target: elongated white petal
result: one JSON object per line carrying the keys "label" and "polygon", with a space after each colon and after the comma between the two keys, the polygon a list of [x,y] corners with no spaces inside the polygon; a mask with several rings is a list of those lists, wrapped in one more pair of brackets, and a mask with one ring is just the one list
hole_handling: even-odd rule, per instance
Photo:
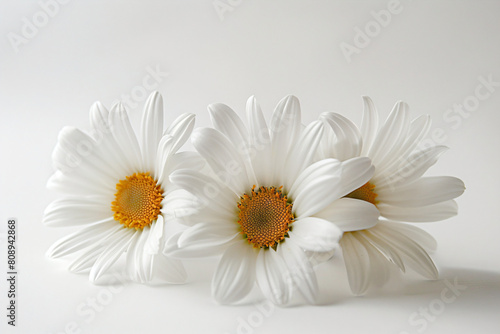
{"label": "elongated white petal", "polygon": [[391,174],[398,169],[398,165],[401,165],[404,161],[408,161],[409,156],[415,149],[428,132],[430,128],[431,123],[429,115],[423,115],[411,122],[409,131],[403,143],[397,151],[393,151],[377,168],[376,176],[378,175]]}
{"label": "elongated white petal", "polygon": [[109,115],[109,122],[113,136],[118,144],[123,155],[129,158],[124,162],[130,171],[138,171],[143,170],[144,165],[142,162],[142,156],[141,151],[137,137],[131,125],[126,111],[120,102],[111,108]]}
{"label": "elongated white petal", "polygon": [[292,282],[287,279],[290,274],[289,270],[285,263],[284,259],[275,250],[261,250],[258,255],[256,266],[256,276],[257,282],[263,294],[274,303],[280,305],[284,305],[288,303],[292,297],[293,289]]}
{"label": "elongated white petal", "polygon": [[380,202],[389,204],[394,206],[411,207],[418,207],[430,205],[453,199],[461,195],[465,189],[464,182],[457,178],[446,176],[442,176],[440,177],[424,177],[412,183],[403,185],[392,189],[386,189],[378,192],[379,197],[377,198]]}
{"label": "elongated white petal", "polygon": [[246,146],[249,137],[248,132],[245,126],[240,118],[231,108],[224,104],[216,103],[218,104],[212,104],[208,106],[209,113],[213,124],[215,129],[222,133],[237,147],[242,144],[242,149]]}
{"label": "elongated white petal", "polygon": [[361,156],[367,156],[369,151],[372,146],[378,131],[378,114],[374,104],[370,98],[366,96],[363,96],[363,100],[364,106],[361,129],[360,131],[362,136],[362,145]]}
{"label": "elongated white petal", "polygon": [[113,219],[110,207],[111,200],[105,197],[94,196],[92,197],[67,197],[60,199],[54,201],[48,205],[44,212],[43,223],[47,226],[53,227],[90,225],[99,222],[108,222]]}
{"label": "elongated white petal", "polygon": [[252,186],[246,170],[245,163],[240,155],[230,141],[226,137],[216,130],[208,128],[198,128],[193,132],[192,139],[193,144],[199,153],[206,159],[208,164],[220,180],[222,182],[236,194],[242,194],[250,190]]}
{"label": "elongated white petal", "polygon": [[391,242],[386,239],[383,233],[379,233],[379,227],[375,227],[367,230],[352,232],[354,234],[359,238],[363,237],[366,240],[380,251],[386,258],[399,267],[402,272],[405,272],[406,268],[397,248],[393,246]]}
{"label": "elongated white petal", "polygon": [[210,208],[214,208],[218,211],[222,211],[228,214],[232,214],[237,207],[237,203],[239,199],[235,194],[219,182],[209,177],[198,172],[190,170],[177,170],[170,175],[170,181],[174,184],[196,196],[196,198],[200,200],[201,209]]}
{"label": "elongated white petal", "polygon": [[219,302],[225,304],[229,304],[237,302],[244,298],[251,290],[255,283],[255,270],[258,251],[243,240],[234,244],[227,249],[220,260],[212,280],[212,292],[215,299]]}
{"label": "elongated white petal", "polygon": [[308,302],[314,304],[316,301],[318,290],[318,282],[312,266],[305,254],[304,251],[297,246],[293,240],[288,240],[280,245],[282,255],[288,270],[290,276],[287,280],[291,280]]}
{"label": "elongated white petal", "polygon": [[430,234],[418,227],[408,224],[401,223],[397,222],[388,221],[384,221],[380,224],[389,227],[394,230],[400,233],[405,235],[409,238],[414,241],[427,250],[431,251],[435,251],[437,248],[437,242]]}
{"label": "elongated white petal", "polygon": [[84,273],[90,271],[96,260],[102,252],[105,247],[102,244],[96,243],[84,249],[86,250],[80,254],[74,259],[71,262],[68,268],[68,270],[74,273]]}
{"label": "elongated white petal", "polygon": [[337,226],[326,220],[314,217],[305,217],[294,222],[292,229],[293,230],[289,232],[291,241],[292,240],[304,250],[319,252],[327,252],[332,250],[338,246],[338,243],[342,235],[342,230],[337,227]]}
{"label": "elongated white petal", "polygon": [[340,179],[342,170],[339,166],[338,161],[333,159],[325,159],[306,168],[298,177],[289,193],[293,203],[293,210],[298,220],[299,219],[315,214],[340,197],[335,186],[341,183]]}
{"label": "elongated white petal", "polygon": [[115,233],[124,228],[120,224],[112,222],[111,224],[103,224],[93,225],[75,232],[59,240],[50,247],[46,254],[50,257],[56,258],[70,254],[87,247],[95,243],[100,243],[104,241],[109,237],[115,234]]}
{"label": "elongated white petal", "polygon": [[410,125],[409,118],[409,108],[407,104],[403,102],[397,102],[385,123],[378,133],[367,155],[372,159],[374,165],[377,167],[383,163],[385,158],[398,151],[403,144],[407,134]]}
{"label": "elongated white petal", "polygon": [[153,92],[148,98],[145,105],[141,125],[142,133],[142,152],[146,170],[151,171],[155,168],[155,164],[157,152],[157,148],[163,134],[163,100],[161,96],[158,92]]}
{"label": "elongated white petal", "polygon": [[300,133],[302,127],[301,122],[300,104],[297,98],[291,95],[282,99],[277,105],[273,114],[270,127],[272,143],[272,154],[274,170],[273,179],[277,181],[280,185],[283,184],[284,177],[282,171],[282,167],[283,161],[286,161],[287,155],[291,148],[294,147]]}
{"label": "elongated white petal", "polygon": [[321,114],[320,119],[324,121],[331,129],[335,135],[335,140],[331,147],[331,153],[330,157],[338,159],[342,161],[359,156],[361,151],[362,141],[360,132],[354,123],[353,123],[348,119],[337,113],[328,112]]}
{"label": "elongated white petal", "polygon": [[116,173],[113,167],[109,166],[101,157],[97,149],[97,143],[89,136],[77,128],[69,127],[65,127],[60,132],[58,138],[58,142],[53,152],[52,157],[55,167],[65,174],[70,175],[74,178],[85,179],[96,186],[109,189],[116,183]]}
{"label": "elongated white petal", "polygon": [[379,210],[372,204],[365,201],[348,198],[342,198],[333,202],[315,215],[315,217],[321,218],[331,222],[341,229],[343,231],[352,231],[366,229],[373,227],[378,223],[378,219],[380,215]]}
{"label": "elongated white petal", "polygon": [[271,140],[268,127],[261,109],[255,98],[253,96],[248,99],[246,106],[247,115],[249,127],[249,133],[250,137],[249,146],[249,154],[251,158],[255,175],[257,179],[258,185],[266,185],[270,184],[274,171],[272,163],[273,162],[272,155]]}
{"label": "elongated white petal", "polygon": [[176,153],[185,143],[189,138],[194,128],[195,122],[195,115],[190,113],[184,113],[177,117],[171,125],[165,132],[164,134],[172,136],[173,140],[172,153]]}
{"label": "elongated white petal", "polygon": [[179,231],[171,236],[166,243],[163,252],[167,256],[179,259],[202,258],[222,254],[229,246],[243,239],[240,234],[235,234],[232,238],[230,237],[222,239],[218,239],[213,237],[204,238],[200,238],[194,242],[185,245],[184,247],[180,248],[178,244],[179,239],[183,233],[183,231]]}
{"label": "elongated white petal", "polygon": [[117,261],[123,253],[128,247],[130,243],[132,235],[129,230],[123,228],[118,231],[114,237],[94,263],[89,275],[90,282],[95,282]]}
{"label": "elongated white petal", "polygon": [[286,188],[290,187],[300,173],[313,162],[321,139],[323,134],[323,127],[321,121],[314,121],[307,126],[302,133],[295,147],[290,151],[287,159],[285,165],[286,180],[283,181]]}
{"label": "elongated white petal", "polygon": [[180,248],[190,247],[192,245],[199,245],[203,240],[207,243],[221,243],[225,240],[230,241],[241,232],[237,223],[229,222],[207,222],[205,223],[199,223],[185,230],[179,238],[177,243]]}
{"label": "elongated white petal", "polygon": [[333,190],[338,194],[338,198],[346,195],[362,186],[370,180],[373,175],[375,169],[371,162],[369,158],[364,157],[360,157],[347,160],[342,163],[342,168],[341,183]]}
{"label": "elongated white petal", "polygon": [[437,268],[425,249],[405,235],[386,226],[380,225],[378,233],[383,233],[385,239],[397,248],[398,252],[404,256],[404,262],[417,272],[427,278],[432,279],[437,279],[438,275]]}
{"label": "elongated white petal", "polygon": [[378,207],[382,216],[396,221],[417,222],[433,222],[443,220],[457,215],[458,209],[457,203],[453,200],[450,200],[430,205],[417,207],[402,207],[385,204],[380,204]]}
{"label": "elongated white petal", "polygon": [[370,258],[368,252],[361,242],[350,232],[344,234],[340,242],[347,272],[350,287],[352,292],[356,295],[361,295],[365,293],[368,287],[370,276],[370,264],[369,260]]}
{"label": "elongated white petal", "polygon": [[160,241],[162,240],[164,231],[164,220],[162,215],[159,215],[156,221],[150,224],[150,230],[148,234],[148,238],[144,247],[144,251],[148,254],[153,255],[158,253],[160,249]]}
{"label": "elongated white petal", "polygon": [[414,153],[405,160],[401,161],[399,166],[394,166],[394,172],[388,173],[378,173],[373,179],[373,183],[377,185],[377,190],[382,190],[386,188],[392,188],[413,182],[422,176],[430,167],[436,163],[439,158],[448,148],[445,146],[434,146]]}

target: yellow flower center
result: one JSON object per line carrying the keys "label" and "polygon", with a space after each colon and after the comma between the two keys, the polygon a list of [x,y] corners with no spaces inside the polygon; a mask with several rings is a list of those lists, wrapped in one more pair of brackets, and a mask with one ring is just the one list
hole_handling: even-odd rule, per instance
{"label": "yellow flower center", "polygon": [[161,203],[163,199],[163,190],[151,176],[147,173],[134,173],[133,175],[127,176],[125,180],[120,180],[116,185],[117,191],[115,195],[115,199],[112,203],[111,209],[114,213],[113,218],[128,228],[142,229],[157,219],[161,209]]}
{"label": "yellow flower center", "polygon": [[273,187],[268,188],[262,186],[256,192],[254,185],[250,195],[244,194],[240,199],[238,206],[240,210],[238,223],[240,224],[242,232],[245,236],[248,242],[256,248],[272,248],[276,250],[278,243],[284,240],[285,237],[288,237],[289,225],[294,221],[294,217],[292,213],[292,204],[288,202],[287,196],[282,193],[281,188],[277,189]]}
{"label": "yellow flower center", "polygon": [[375,205],[379,203],[376,199],[378,195],[374,190],[375,189],[375,185],[369,182],[367,182],[367,183],[345,196],[345,197],[357,199],[366,201],[371,203]]}

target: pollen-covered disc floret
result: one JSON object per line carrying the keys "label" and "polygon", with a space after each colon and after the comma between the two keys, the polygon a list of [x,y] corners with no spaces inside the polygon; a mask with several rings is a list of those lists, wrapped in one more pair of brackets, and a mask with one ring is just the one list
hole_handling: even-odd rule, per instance
{"label": "pollen-covered disc floret", "polygon": [[142,229],[146,226],[150,225],[157,218],[160,213],[161,207],[161,203],[163,199],[163,190],[151,176],[147,173],[134,173],[133,175],[127,176],[125,180],[120,180],[116,185],[117,191],[115,195],[115,199],[112,203],[113,218],[128,228]]}
{"label": "pollen-covered disc floret", "polygon": [[369,202],[375,205],[377,205],[379,201],[375,199],[378,197],[378,194],[374,191],[375,187],[375,185],[369,182],[368,182],[364,184],[364,185],[353,191],[344,197],[362,200]]}
{"label": "pollen-covered disc floret", "polygon": [[266,248],[270,247],[276,249],[279,242],[283,241],[285,237],[288,237],[288,232],[290,228],[290,224],[294,221],[294,217],[292,213],[292,204],[288,202],[287,196],[282,193],[281,188],[269,187],[262,186],[256,191],[254,185],[250,195],[245,194],[241,197],[238,204],[239,212],[239,218],[238,222],[241,227],[241,233],[245,235],[248,242],[256,248]]}

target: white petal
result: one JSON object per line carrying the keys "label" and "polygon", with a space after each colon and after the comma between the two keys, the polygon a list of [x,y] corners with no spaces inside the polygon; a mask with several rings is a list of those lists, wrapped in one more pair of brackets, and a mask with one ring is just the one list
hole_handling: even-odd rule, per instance
{"label": "white petal", "polygon": [[342,161],[359,156],[360,154],[362,143],[361,135],[356,125],[346,118],[339,114],[330,112],[321,114],[320,119],[324,121],[331,129],[335,135],[335,140],[332,144],[330,157],[338,159]]}
{"label": "white petal", "polygon": [[362,147],[361,156],[367,156],[368,152],[373,144],[378,130],[378,114],[376,109],[371,99],[367,96],[363,96],[363,100],[364,106],[361,129],[361,133],[363,140]]}
{"label": "white petal", "polygon": [[78,255],[75,259],[71,261],[68,270],[74,273],[81,273],[88,272],[94,264],[96,260],[100,255],[104,249],[104,245],[96,243],[86,248],[84,252]]}
{"label": "white petal", "polygon": [[270,127],[272,143],[272,156],[274,169],[273,180],[276,180],[281,186],[283,183],[283,175],[282,171],[283,163],[286,159],[289,151],[293,147],[301,132],[301,117],[299,100],[295,97],[290,95],[282,99],[275,108],[272,118]]}
{"label": "white petal", "polygon": [[298,174],[311,164],[317,152],[318,147],[323,135],[323,127],[321,121],[314,121],[307,126],[302,133],[296,145],[289,153],[285,166],[286,179],[284,183],[285,187],[289,187],[293,181],[297,178]]}
{"label": "white petal", "polygon": [[368,287],[370,271],[369,253],[360,241],[355,238],[353,234],[348,232],[344,234],[340,242],[341,245],[351,291],[356,295],[361,295],[365,293]]}
{"label": "white petal", "polygon": [[289,193],[290,198],[293,200],[293,209],[294,213],[298,219],[315,214],[340,197],[335,186],[341,183],[340,178],[342,170],[337,160],[331,159],[325,159],[309,166],[298,176]]}
{"label": "white petal", "polygon": [[250,137],[249,150],[249,154],[251,158],[254,171],[259,185],[269,185],[273,176],[272,155],[271,141],[268,127],[261,109],[255,98],[253,96],[248,99],[246,106]]}
{"label": "white petal", "polygon": [[171,155],[168,160],[164,167],[164,175],[169,175],[174,171],[180,169],[190,169],[200,171],[206,164],[205,160],[201,156],[198,152],[184,151],[186,152],[181,152]]}
{"label": "white petal", "polygon": [[179,248],[178,241],[184,231],[179,231],[167,240],[163,253],[164,254],[171,257],[180,259],[203,258],[221,254],[230,246],[234,243],[242,240],[242,237],[238,234],[232,238],[208,238],[198,239],[195,244],[194,242],[187,244],[183,248]]}
{"label": "white petal", "polygon": [[342,170],[341,181],[340,185],[337,185],[335,191],[338,195],[340,197],[344,196],[357,189],[362,186],[370,180],[373,175],[375,169],[371,162],[369,158],[363,157],[346,160],[342,164]]}
{"label": "white petal", "polygon": [[429,115],[423,115],[411,122],[409,131],[402,146],[398,150],[391,153],[390,159],[384,159],[384,162],[377,167],[377,175],[392,174],[404,161],[408,161],[409,154],[415,150],[415,149],[428,132],[430,128],[431,122]]}
{"label": "white petal", "polygon": [[437,243],[435,239],[430,234],[423,230],[419,228],[409,224],[400,223],[398,222],[385,221],[381,224],[390,227],[390,228],[403,234],[423,247],[430,251],[435,251],[437,248]]}
{"label": "white petal", "polygon": [[289,281],[293,281],[295,285],[310,304],[315,304],[318,291],[318,282],[312,266],[310,262],[303,251],[290,239],[280,245],[280,250],[287,267],[290,275],[287,279]]}
{"label": "white petal", "polygon": [[89,278],[91,282],[95,282],[117,261],[123,253],[128,247],[132,238],[132,234],[128,229],[122,228],[116,234],[100,256],[98,257],[90,271]]}
{"label": "white petal", "polygon": [[399,166],[394,166],[394,171],[390,173],[376,173],[378,176],[373,177],[373,183],[377,185],[377,189],[384,189],[387,187],[395,187],[412,182],[421,177],[430,167],[436,163],[439,158],[448,148],[445,146],[434,146],[414,153],[401,162]]}
{"label": "white petal", "polygon": [[377,208],[372,204],[366,201],[347,198],[340,198],[329,205],[319,212],[314,215],[317,217],[330,221],[344,231],[352,231],[366,229],[374,226],[378,223],[378,219],[380,214]]}
{"label": "white petal", "polygon": [[177,117],[168,129],[163,133],[169,135],[173,137],[172,153],[177,152],[184,144],[191,135],[194,128],[195,122],[195,115],[190,113],[184,113]]}
{"label": "white petal", "polygon": [[251,189],[252,185],[249,179],[243,159],[231,142],[221,133],[216,130],[208,128],[198,128],[193,132],[192,139],[193,144],[198,152],[202,155],[220,180],[236,194],[241,195]]}
{"label": "white petal", "polygon": [[263,294],[274,303],[280,305],[284,305],[289,302],[292,296],[293,290],[292,282],[286,278],[289,276],[289,271],[283,259],[276,251],[270,249],[268,250],[262,250],[258,253],[256,268],[256,276],[257,282]]}
{"label": "white petal", "polygon": [[163,134],[163,100],[161,96],[158,92],[153,92],[148,98],[145,105],[141,125],[142,133],[142,152],[146,170],[152,172],[155,167],[155,163],[158,145]]}
{"label": "white petal", "polygon": [[102,243],[122,229],[123,229],[123,225],[113,222],[109,224],[103,224],[93,225],[75,232],[62,238],[52,245],[47,252],[48,257],[56,258],[64,256],[88,247],[95,243]]}
{"label": "white petal", "polygon": [[58,142],[52,154],[54,166],[65,174],[70,175],[75,178],[81,178],[85,179],[89,182],[104,188],[112,188],[116,182],[116,174],[114,168],[108,165],[102,158],[97,149],[97,143],[89,136],[76,128],[70,127],[65,127],[60,132],[58,138]]}
{"label": "white petal", "polygon": [[113,107],[109,114],[109,121],[112,134],[118,144],[123,155],[128,158],[124,162],[129,170],[134,171],[142,170],[143,168],[142,157],[140,147],[135,132],[134,132],[129,120],[128,115],[122,104],[119,103]]}
{"label": "white petal", "polygon": [[213,209],[216,211],[221,211],[228,215],[233,215],[235,212],[239,198],[231,191],[219,182],[205,175],[195,171],[189,170],[177,170],[170,175],[170,181],[181,188],[193,194],[199,200],[200,210]]}
{"label": "white petal", "polygon": [[158,253],[160,249],[160,242],[163,237],[164,225],[164,221],[163,216],[159,215],[157,218],[157,220],[150,225],[150,230],[148,234],[148,238],[145,245],[144,250],[147,254],[153,255]]}
{"label": "white petal", "polygon": [[49,179],[47,182],[47,187],[48,189],[62,193],[66,195],[77,196],[101,196],[107,198],[112,198],[116,190],[111,186],[108,185],[104,186],[99,180],[99,176],[87,176],[84,172],[82,176],[79,173],[65,174],[60,171],[56,171]]}
{"label": "white petal", "polygon": [[385,203],[396,206],[411,207],[417,207],[430,205],[456,198],[464,192],[465,188],[463,181],[454,177],[442,176],[440,177],[427,177],[421,178],[415,182],[390,189],[386,189],[378,192],[378,199],[381,203]]}
{"label": "white petal", "polygon": [[411,222],[431,222],[443,220],[457,215],[458,209],[457,203],[453,200],[448,200],[435,204],[418,207],[401,207],[384,204],[379,204],[378,207],[382,216],[393,220]]}
{"label": "white petal", "polygon": [[234,239],[234,237],[241,233],[238,223],[228,222],[207,222],[205,223],[199,223],[185,230],[179,238],[177,243],[180,248],[187,248],[192,246],[197,246],[204,242],[208,244],[220,244],[225,242],[229,242]]}
{"label": "white petal", "polygon": [[378,233],[382,234],[383,232],[384,237],[387,241],[392,243],[404,257],[404,262],[417,272],[427,278],[432,279],[437,279],[438,275],[438,271],[428,253],[418,244],[403,234],[385,225],[380,225]]}
{"label": "white petal", "polygon": [[357,235],[358,239],[362,237],[376,248],[390,261],[400,268],[403,273],[406,269],[403,260],[400,255],[398,250],[390,241],[386,240],[384,233],[378,233],[379,227],[377,226],[368,230],[357,231],[352,233]]}
{"label": "white petal", "polygon": [[231,108],[224,104],[217,103],[209,105],[208,108],[214,128],[222,133],[236,146],[242,145],[242,150],[246,145],[249,137],[248,132],[244,124],[240,118]]}
{"label": "white petal", "polygon": [[67,197],[60,199],[54,201],[48,205],[44,212],[43,222],[46,226],[55,227],[70,226],[89,225],[98,222],[105,222],[113,220],[111,208],[110,207],[111,201],[104,197],[92,196],[94,197]]}
{"label": "white petal", "polygon": [[319,252],[327,252],[336,248],[343,232],[335,225],[323,219],[312,217],[307,217],[298,220],[293,223],[291,232],[289,232],[291,241],[292,240],[304,250]]}
{"label": "white petal", "polygon": [[409,118],[409,108],[407,104],[403,102],[397,102],[385,123],[378,133],[368,154],[369,157],[372,158],[373,164],[377,167],[383,163],[386,157],[391,157],[404,143],[410,125]]}
{"label": "white petal", "polygon": [[237,302],[244,298],[251,290],[255,283],[255,274],[256,260],[258,251],[246,242],[242,241],[232,245],[226,250],[220,260],[212,280],[212,292],[215,299],[220,303],[229,304]]}
{"label": "white petal", "polygon": [[141,283],[145,283],[151,281],[153,272],[154,264],[154,258],[155,256],[146,252],[146,247],[149,237],[151,230],[149,226],[143,228],[143,230],[138,230],[136,234],[138,239],[136,244],[127,251],[131,253],[131,257],[127,259],[131,276],[133,280]]}

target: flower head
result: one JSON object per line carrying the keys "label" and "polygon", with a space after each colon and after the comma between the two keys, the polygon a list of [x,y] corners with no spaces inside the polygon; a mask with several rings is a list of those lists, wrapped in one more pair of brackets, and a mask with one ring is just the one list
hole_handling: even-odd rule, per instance
{"label": "flower head", "polygon": [[401,102],[397,102],[384,125],[378,129],[378,115],[370,98],[364,97],[364,111],[361,131],[348,119],[338,114],[329,112],[322,115],[325,133],[319,151],[322,158],[335,158],[343,160],[361,156],[369,157],[376,169],[370,180],[346,196],[344,200],[361,201],[373,206],[379,210],[381,217],[377,224],[369,228],[342,226],[344,234],[340,242],[342,249],[350,285],[354,294],[362,294],[367,290],[373,273],[383,278],[390,265],[396,264],[403,272],[409,267],[431,280],[437,278],[437,269],[427,252],[436,248],[436,242],[429,234],[418,228],[401,222],[429,222],[449,218],[457,213],[457,203],[453,200],[464,192],[464,184],[460,179],[448,176],[434,177],[422,177],[428,168],[435,164],[440,156],[447,148],[443,146],[434,146],[421,149],[419,145],[430,128],[430,116],[422,116],[410,122],[408,104]]}
{"label": "flower head", "polygon": [[49,180],[48,187],[62,193],[62,197],[54,201],[46,208],[43,220],[45,225],[58,227],[79,226],[83,228],[56,242],[48,251],[48,255],[54,258],[75,254],[69,269],[74,272],[90,271],[90,281],[96,281],[107,272],[120,258],[125,257],[125,265],[128,277],[135,281],[145,283],[157,279],[169,282],[183,282],[187,276],[181,263],[163,255],[162,251],[167,227],[176,211],[175,202],[179,191],[169,182],[169,174],[181,167],[201,168],[203,162],[195,152],[176,153],[191,134],[194,124],[194,114],[182,114],[164,132],[163,125],[163,101],[159,93],[153,93],[147,100],[142,119],[142,134],[140,142],[131,125],[127,113],[121,104],[117,104],[109,111],[99,103],[94,104],[90,111],[91,134],[87,134],[79,129],[67,127],[61,131],[53,155],[56,172]]}
{"label": "flower head", "polygon": [[322,125],[320,121],[313,122],[304,128],[301,123],[299,101],[291,95],[281,100],[275,109],[269,128],[256,101],[252,96],[247,103],[248,128],[233,110],[222,104],[210,105],[209,110],[215,129],[207,128],[196,129],[192,136],[193,146],[206,159],[211,171],[207,174],[192,171],[180,170],[171,174],[170,178],[173,183],[193,194],[198,199],[194,202],[185,201],[185,206],[198,210],[185,221],[192,226],[168,239],[166,252],[177,257],[198,257],[222,254],[212,282],[212,290],[215,298],[221,303],[235,303],[247,296],[256,283],[265,296],[275,303],[284,304],[289,302],[296,289],[310,302],[314,302],[317,291],[317,283],[312,264],[305,251],[313,252],[325,252],[333,250],[337,245],[342,232],[337,226],[316,216],[327,208],[332,216],[346,223],[357,222],[362,217],[369,221],[366,226],[374,225],[379,215],[376,209],[361,202],[347,207],[337,200],[366,183],[372,177],[373,169],[368,158],[357,158],[342,162],[331,158],[315,162],[315,155],[322,136]]}

